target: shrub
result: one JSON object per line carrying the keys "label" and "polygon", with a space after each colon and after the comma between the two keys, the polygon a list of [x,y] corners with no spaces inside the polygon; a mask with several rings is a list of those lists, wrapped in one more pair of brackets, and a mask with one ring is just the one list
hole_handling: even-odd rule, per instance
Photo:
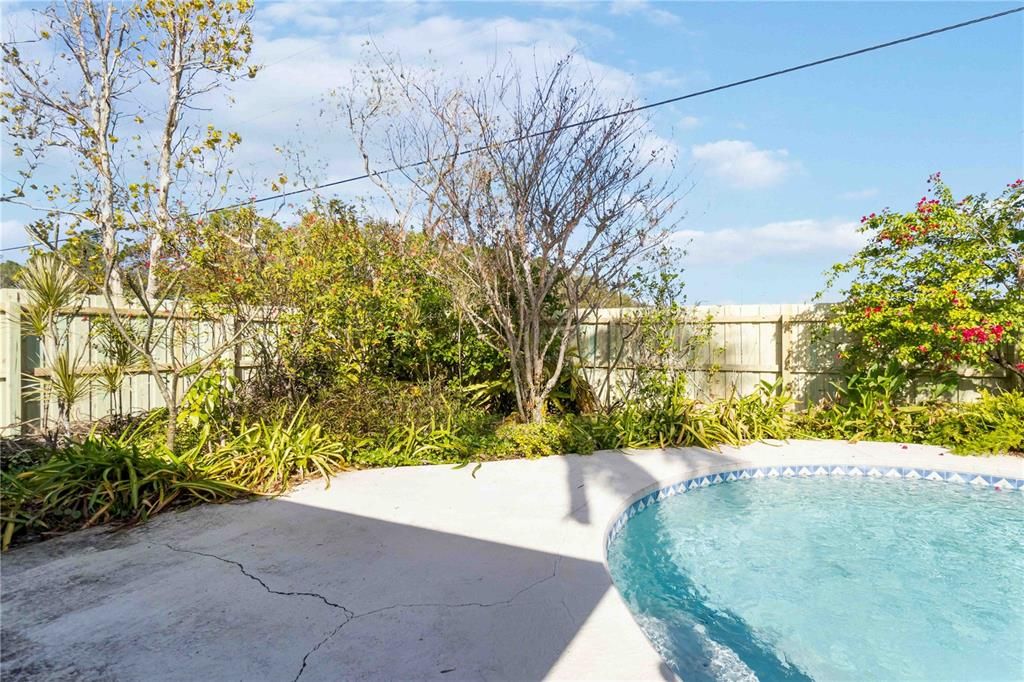
{"label": "shrub", "polygon": [[685,381],[680,378],[672,382],[646,387],[643,401],[630,402],[607,413],[594,416],[588,420],[589,429],[597,446],[603,448],[677,447],[696,446],[713,449],[721,444],[738,445],[748,441],[770,438],[786,438],[790,432],[792,417],[788,409],[790,399],[777,384],[762,382],[757,392],[742,398],[734,396],[706,404],[687,397]]}
{"label": "shrub", "polygon": [[922,435],[916,427],[915,414],[928,410],[927,406],[910,404],[910,384],[907,372],[894,362],[883,366],[877,365],[850,374],[845,381],[833,383],[835,393],[800,415],[797,434],[811,437],[859,440],[864,439],[895,441],[918,441]]}
{"label": "shrub", "polygon": [[9,545],[15,533],[27,530],[59,531],[117,520],[141,521],[173,504],[224,500],[245,493],[242,488],[230,482],[215,480],[188,461],[188,457],[160,456],[143,450],[134,442],[93,434],[81,442],[73,442],[44,464],[15,474],[3,473],[2,517],[4,549]]}
{"label": "shrub", "polygon": [[208,449],[201,445],[195,449],[192,459],[207,475],[215,479],[229,482],[251,492],[273,492],[282,490],[292,482],[304,480],[315,473],[325,478],[343,469],[345,462],[343,445],[324,436],[320,424],[308,424],[304,405],[296,409],[289,420],[286,407],[273,419],[261,418],[251,422],[244,420],[238,425],[237,433],[218,444],[211,445]]}
{"label": "shrub", "polygon": [[353,382],[375,376],[426,382],[438,377],[470,382],[492,377],[494,370],[505,366],[500,356],[477,337],[456,310],[450,290],[436,278],[429,276],[423,264],[436,257],[432,246],[424,236],[387,223],[361,219],[352,208],[334,201],[318,204],[302,216],[299,225],[282,232],[274,247],[274,262],[265,272],[268,287],[275,292],[274,298],[285,303],[280,319],[283,337],[279,348],[286,372],[292,373],[295,385],[306,392],[336,385],[339,379]]}
{"label": "shrub", "polygon": [[1013,452],[1024,453],[1024,392],[1007,392],[995,395],[984,392],[979,400],[971,403],[939,405],[930,415],[926,413],[927,423],[923,428],[926,442],[948,447],[954,452],[960,454],[1005,454]]}
{"label": "shrub", "polygon": [[984,392],[976,402],[959,403],[930,399],[914,403],[911,397],[907,372],[894,363],[883,367],[876,366],[851,375],[845,383],[835,384],[836,394],[798,415],[793,435],[799,437],[888,441],[922,443],[947,447],[958,454],[997,454],[1024,451],[1024,393],[1011,391],[994,394]]}
{"label": "shrub", "polygon": [[868,238],[868,244],[847,262],[834,266],[829,283],[852,276],[842,302],[833,307],[833,321],[848,341],[839,354],[853,370],[892,359],[905,367],[930,375],[946,373],[959,364],[990,370],[995,366],[1024,380],[1024,364],[1018,356],[1024,339],[1024,269],[1021,265],[1022,222],[1024,218],[1024,180],[1009,183],[1000,197],[968,196],[958,201],[936,173],[930,180],[932,198],[922,197],[914,209],[903,214],[887,211],[863,217],[861,230]]}
{"label": "shrub", "polygon": [[481,450],[481,458],[501,459],[518,457],[535,458],[568,453],[589,454],[594,450],[594,440],[588,431],[573,417],[568,416],[559,420],[551,419],[540,424],[526,423],[507,423],[498,427],[491,442],[485,444],[486,450]]}

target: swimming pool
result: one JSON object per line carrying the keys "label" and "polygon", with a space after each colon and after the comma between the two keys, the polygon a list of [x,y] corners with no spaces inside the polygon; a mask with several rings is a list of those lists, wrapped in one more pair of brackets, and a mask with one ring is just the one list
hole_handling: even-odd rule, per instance
{"label": "swimming pool", "polygon": [[698,478],[652,492],[631,505],[610,528],[607,559],[613,580],[641,627],[669,665],[687,682],[699,680],[1024,679],[1024,496],[1021,481],[903,469],[864,470],[823,466],[801,470],[752,469]]}

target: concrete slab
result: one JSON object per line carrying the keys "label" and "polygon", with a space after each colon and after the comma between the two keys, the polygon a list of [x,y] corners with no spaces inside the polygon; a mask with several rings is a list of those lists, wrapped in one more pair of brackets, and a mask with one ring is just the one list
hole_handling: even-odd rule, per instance
{"label": "concrete slab", "polygon": [[1024,459],[1010,457],[966,458],[945,454],[938,448],[887,444],[796,441],[785,444],[760,443],[717,453],[696,449],[620,452],[485,464],[476,474],[443,466],[354,472],[303,486],[281,498],[200,508],[164,515],[139,528],[116,531],[92,530],[12,551],[2,558],[2,671],[4,679],[253,680],[671,679],[672,675],[646,640],[612,586],[604,564],[603,546],[608,524],[623,507],[646,490],[700,474],[747,466],[817,463],[918,466],[1024,478]]}

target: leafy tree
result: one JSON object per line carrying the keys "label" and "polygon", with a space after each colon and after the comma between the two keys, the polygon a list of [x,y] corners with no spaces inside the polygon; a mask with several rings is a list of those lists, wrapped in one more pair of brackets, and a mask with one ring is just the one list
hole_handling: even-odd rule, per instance
{"label": "leafy tree", "polygon": [[[501,361],[480,342],[468,323],[464,329],[448,288],[427,274],[424,264],[438,256],[424,235],[407,233],[393,225],[377,221],[361,221],[352,208],[336,201],[317,205],[301,217],[299,224],[280,233],[272,246],[263,279],[267,298],[280,305],[278,319],[282,333],[280,352],[289,371],[316,385],[340,380],[354,382],[371,375],[407,380],[456,379],[472,382]],[[245,275],[239,274],[237,286],[244,286]]]}
{"label": "leafy tree", "polygon": [[0,288],[8,288],[17,286],[16,276],[23,266],[21,264],[10,260],[0,261]]}
{"label": "leafy tree", "polygon": [[990,198],[983,194],[956,200],[937,172],[930,180],[930,196],[922,197],[913,210],[903,213],[886,210],[863,217],[861,231],[868,235],[868,244],[847,262],[833,266],[828,286],[847,276],[853,280],[843,291],[845,300],[833,308],[835,327],[845,332],[848,340],[840,350],[839,356],[853,369],[896,361],[906,368],[932,374],[945,373],[960,364],[986,369],[995,365],[1018,377],[1024,377],[1024,366],[1020,353],[1024,332],[1024,181],[1009,183],[1000,197]]}
{"label": "leafy tree", "polygon": [[[170,413],[166,444],[173,449],[177,408],[183,376],[205,373],[238,338],[240,329],[216,335],[220,342],[205,348],[188,333],[196,326],[182,316],[183,289],[174,271],[160,277],[166,245],[193,216],[226,192],[226,155],[241,141],[237,134],[223,131],[203,118],[212,95],[240,77],[254,76],[257,68],[248,64],[252,43],[252,0],[142,0],[132,3],[69,0],[37,9],[33,35],[2,44],[3,78],[0,99],[16,157],[22,160],[19,184],[1,198],[39,211],[47,217],[33,230],[43,244],[56,252],[57,235],[89,233],[99,240],[103,290],[112,324],[144,360]],[[131,292],[146,316],[142,334],[136,337],[119,311],[120,293]],[[43,159],[55,169],[45,183],[35,176]]]}

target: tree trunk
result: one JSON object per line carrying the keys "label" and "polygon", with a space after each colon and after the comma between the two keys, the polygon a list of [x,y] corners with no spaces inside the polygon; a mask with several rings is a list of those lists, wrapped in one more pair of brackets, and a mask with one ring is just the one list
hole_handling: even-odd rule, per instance
{"label": "tree trunk", "polygon": [[545,404],[546,401],[542,399],[535,399],[531,408],[529,418],[530,423],[535,424],[542,424],[545,420],[546,413]]}
{"label": "tree trunk", "polygon": [[166,390],[164,397],[168,415],[165,444],[169,451],[173,454],[175,445],[176,437],[178,407],[177,400],[177,384],[178,376],[172,368],[170,377],[165,385]]}

